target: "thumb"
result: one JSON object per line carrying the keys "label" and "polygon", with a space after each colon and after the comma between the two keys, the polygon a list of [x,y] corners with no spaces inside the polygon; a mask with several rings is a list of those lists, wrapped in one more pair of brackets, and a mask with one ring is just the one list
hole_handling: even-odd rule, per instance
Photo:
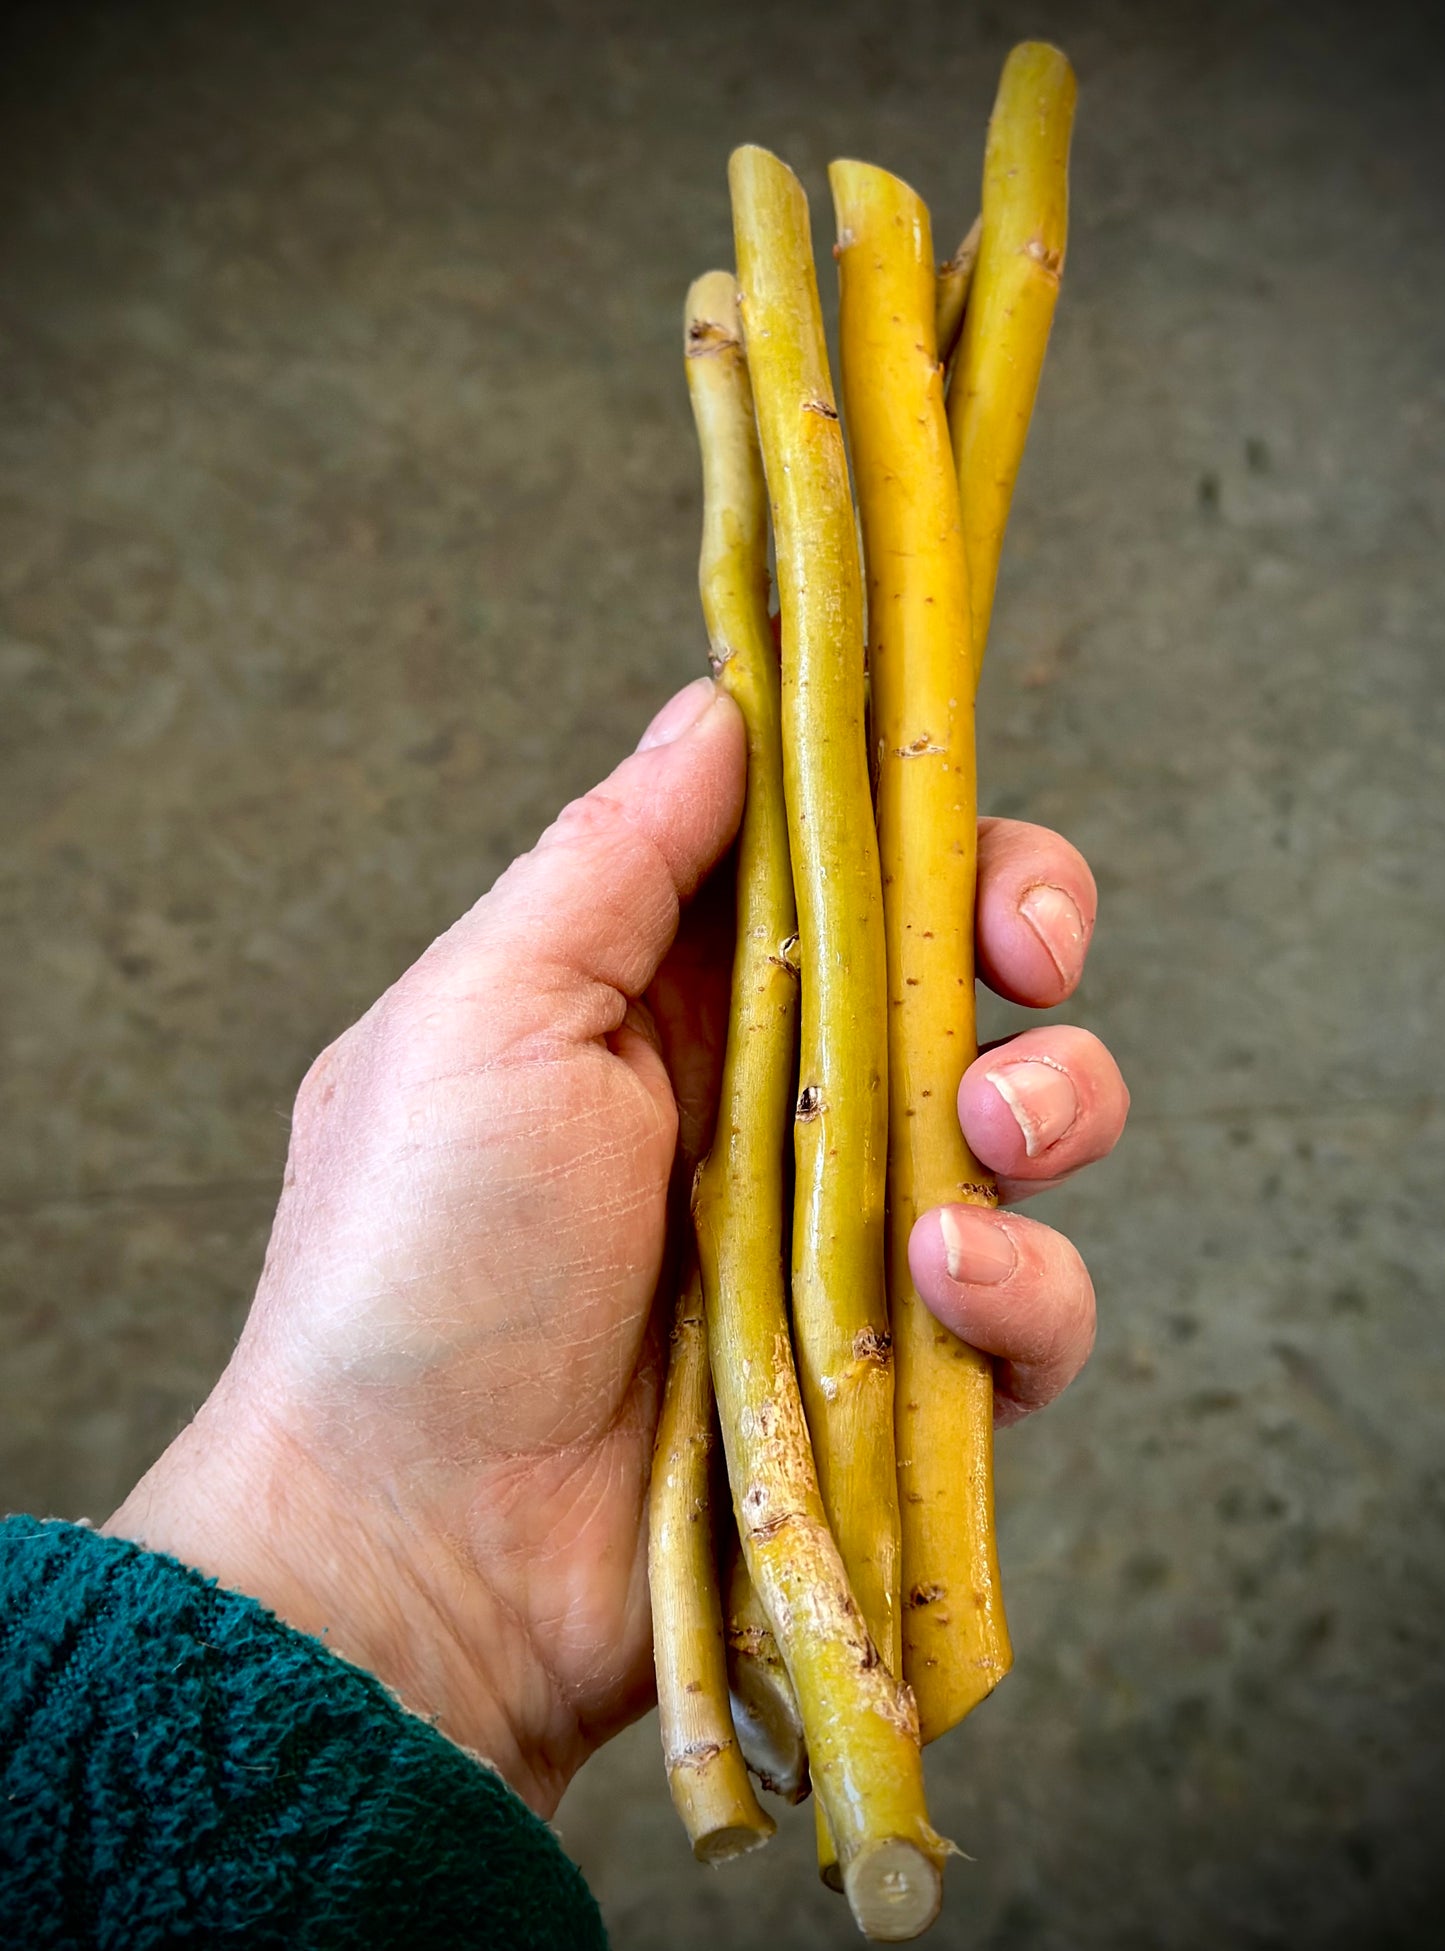
{"label": "thumb", "polygon": [[[600,985],[631,999],[642,996],[676,935],[681,902],[694,892],[732,841],[742,813],[747,750],[741,713],[708,677],[684,687],[652,721],[635,752],[589,794],[567,806],[530,852],[516,861],[450,934],[447,947],[497,956],[513,984],[521,971],[533,993],[586,992]],[[569,1017],[569,1028],[582,1035],[597,1035],[597,1025]]]}

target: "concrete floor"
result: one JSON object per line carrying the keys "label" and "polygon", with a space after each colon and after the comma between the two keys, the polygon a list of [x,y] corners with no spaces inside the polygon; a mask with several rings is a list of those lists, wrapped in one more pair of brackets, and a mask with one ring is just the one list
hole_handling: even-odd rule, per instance
{"label": "concrete floor", "polygon": [[[1445,569],[1439,71],[1413,10],[1113,4],[658,6],[259,3],[243,7],[9,8],[0,68],[0,622],[5,1120],[0,1131],[0,1503],[99,1518],[199,1400],[226,1357],[260,1263],[294,1088],[307,1062],[573,793],[627,748],[648,711],[702,662],[693,580],[699,489],[676,341],[686,281],[729,253],[724,157],[743,138],[779,147],[823,201],[824,163],[847,151],[898,167],[932,198],[943,243],[971,218],[985,112],[1008,43],[1044,31],[1071,50],[1082,80],[1070,273],[1001,589],[981,730],[988,806],[1058,824],[1089,851],[1104,897],[1094,965],[1073,1013],[1113,1043],[1136,1094],[1132,1135],[1114,1162],[1044,1208],[1087,1252],[1102,1296],[1099,1354],[1067,1402],[1001,1444],[1003,1554],[1019,1662],[1001,1695],[935,1754],[937,1818],[965,1848],[934,1943],[1040,1951],[1433,1945],[1445,1785],[1440,1007]],[[843,1910],[814,1885],[808,1820],[743,1868],[695,1870],[672,1820],[650,1721],[586,1770],[560,1815],[622,1947],[851,1944]]]}

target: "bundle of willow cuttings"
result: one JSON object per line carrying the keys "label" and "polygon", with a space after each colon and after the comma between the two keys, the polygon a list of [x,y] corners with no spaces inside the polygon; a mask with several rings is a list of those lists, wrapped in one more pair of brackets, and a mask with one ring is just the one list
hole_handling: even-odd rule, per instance
{"label": "bundle of willow cuttings", "polygon": [[[671,1792],[699,1859],[721,1862],[775,1833],[749,1777],[793,1802],[815,1788],[820,1868],[870,1938],[909,1940],[937,1917],[947,1844],[928,1822],[920,1750],[986,1698],[1012,1662],[993,1533],[991,1364],[939,1325],[914,1290],[906,1246],[917,1215],[940,1202],[996,1204],[996,1188],[961,1136],[955,1108],[959,1079],[976,1054],[973,949],[977,832],[974,708],[1003,538],[1063,270],[1074,75],[1058,50],[1030,42],[1008,57],[988,130],[979,220],[952,259],[935,266],[928,210],[910,186],[871,164],[834,162],[843,420],[829,371],[803,187],[768,151],[741,147],[729,163],[737,268],[700,277],[687,294],[684,353],[705,475],[701,592],[714,669],[746,719],[749,779],[739,849],[731,1009],[716,1135],[693,1185],[694,1251],[681,1289],[653,1472],[650,1568],[663,1744]],[[709,1462],[720,1429],[730,1496],[719,1493]],[[769,611],[769,529],[776,563],[778,629]]]}

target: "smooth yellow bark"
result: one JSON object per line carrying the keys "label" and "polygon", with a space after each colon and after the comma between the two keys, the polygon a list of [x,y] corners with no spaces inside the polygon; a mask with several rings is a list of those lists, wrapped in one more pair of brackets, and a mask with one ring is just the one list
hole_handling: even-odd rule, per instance
{"label": "smooth yellow bark", "polygon": [[1004,67],[988,131],[982,195],[982,231],[948,403],[970,577],[975,677],[982,666],[992,611],[1001,549],[1055,309],[1067,242],[1068,158],[1076,91],[1074,74],[1064,54],[1043,43],[1025,43],[1014,49]]}
{"label": "smooth yellow bark", "polygon": [[956,1112],[957,1085],[976,1052],[972,918],[977,860],[977,812],[967,570],[934,332],[934,276],[928,210],[907,184],[871,165],[838,161],[830,170],[838,226],[843,390],[864,537],[889,987],[888,1267],[897,1377],[897,1444],[903,1544],[903,1671],[917,1698],[924,1740],[943,1732],[986,1695],[1010,1664],[993,1528],[991,1365],[940,1326],[916,1294],[908,1266],[908,1240],[918,1213],[942,1202],[997,1203],[993,1182],[963,1141]]}

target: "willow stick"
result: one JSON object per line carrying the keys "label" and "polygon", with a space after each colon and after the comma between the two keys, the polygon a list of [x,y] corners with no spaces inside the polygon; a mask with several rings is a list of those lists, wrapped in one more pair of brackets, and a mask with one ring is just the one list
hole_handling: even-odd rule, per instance
{"label": "willow stick", "polygon": [[700,1278],[694,1257],[678,1299],[654,1455],[649,1507],[649,1567],[662,1743],[669,1789],[697,1859],[716,1864],[762,1845],[775,1833],[775,1824],[759,1805],[734,1731],[727,1680],[725,1643],[710,1511],[713,1404]]}
{"label": "willow stick", "polygon": [[746,1566],[740,1543],[734,1535],[723,1582],[728,1684],[738,1742],[746,1764],[764,1788],[795,1805],[806,1799],[810,1791],[806,1738],[795,1695],[774,1636]]}
{"label": "willow stick", "polygon": [[865,545],[889,990],[888,1065],[890,1096],[888,1207],[889,1303],[895,1341],[898,1466],[903,1545],[903,1672],[915,1693],[925,1742],[946,1730],[988,1694],[1012,1662],[1000,1591],[993,1518],[991,1364],[938,1324],[915,1290],[908,1264],[908,1240],[919,1213],[942,1202],[996,1205],[996,1188],[961,1136],[956,1107],[958,1082],[977,1053],[973,953],[977,812],[967,567],[934,333],[934,281],[928,211],[909,186],[878,168],[845,160],[829,170],[838,225],[843,389]]}
{"label": "willow stick", "polygon": [[[654,1458],[650,1511],[649,1567],[661,1728],[670,1789],[697,1856],[715,1862],[755,1846],[774,1834],[775,1825],[757,1803],[733,1720],[712,1508],[711,1448],[714,1404],[700,1272],[694,1250],[678,1301]],[[743,661],[725,681],[734,692],[748,672],[769,689],[766,500],[741,352],[733,279],[720,272],[698,280],[688,294],[684,320],[686,367],[702,450],[706,507],[700,577],[714,666],[720,672],[744,649]],[[688,1172],[698,1161],[682,1157],[679,1168]]]}
{"label": "willow stick", "polygon": [[868,1627],[891,1670],[897,1669],[898,1537],[893,1479],[892,1368],[882,1255],[887,1132],[886,985],[880,874],[866,763],[861,579],[846,458],[828,368],[812,259],[806,197],[792,172],[764,150],[735,151],[731,171],[743,319],[774,522],[782,632],[783,774],[798,921],[802,989],[799,1088],[794,1121],[793,1321],[800,1382],[826,1509]]}
{"label": "willow stick", "polygon": [[[861,588],[846,459],[827,365],[805,197],[796,177],[766,151],[747,146],[733,153],[730,170],[742,314],[772,512],[781,614],[783,766],[790,852],[797,891],[802,984],[800,1086],[795,1111],[792,1312],[797,1368],[826,1514],[844,1566],[865,1630],[861,1650],[876,1699],[866,1709],[819,1695],[795,1656],[794,1621],[778,1611],[754,1564],[751,1525],[743,1524],[744,1549],[796,1689],[807,1733],[812,1772],[855,1920],[873,1936],[913,1936],[937,1913],[943,1847],[927,1821],[913,1703],[898,1681],[898,1522],[892,1422],[892,1362],[883,1279],[882,1231],[886,1133],[886,980],[879,877],[865,747]],[[836,1738],[844,1732],[858,1763],[850,1784]]]}
{"label": "willow stick", "polygon": [[952,256],[937,267],[935,300],[935,331],[938,362],[946,369],[955,351],[960,337],[967,299],[977,258],[982,228],[982,215],[976,219]]}
{"label": "willow stick", "polygon": [[[733,275],[719,270],[694,281],[684,310],[686,371],[704,472],[704,531],[699,576],[713,670],[743,711],[748,728],[755,822],[769,864],[756,920],[773,955],[755,958],[763,1023],[752,1031],[765,1037],[770,1069],[790,1069],[795,1031],[796,981],[790,954],[795,918],[778,777],[768,807],[768,774],[780,771],[777,660],[768,610],[767,505]],[[728,1683],[738,1740],[745,1762],[767,1788],[796,1801],[807,1794],[806,1748],[790,1683],[750,1579],[734,1529],[726,1556],[727,1578],[724,1632]],[[781,1150],[781,1124],[775,1114],[775,1145]]]}
{"label": "willow stick", "polygon": [[987,134],[982,201],[982,233],[948,405],[971,583],[972,636],[975,678],[981,669],[991,617],[1001,549],[1057,300],[1067,242],[1068,158],[1076,91],[1074,74],[1064,54],[1044,43],[1025,43],[1014,49],[1005,64]]}

